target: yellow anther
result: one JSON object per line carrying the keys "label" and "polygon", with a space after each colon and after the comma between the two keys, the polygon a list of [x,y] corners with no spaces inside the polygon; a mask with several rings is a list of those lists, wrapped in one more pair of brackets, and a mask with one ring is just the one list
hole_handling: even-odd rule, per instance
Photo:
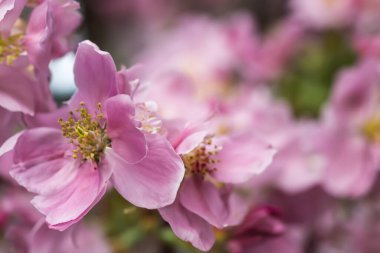
{"label": "yellow anther", "polygon": [[25,50],[23,40],[24,35],[20,34],[15,34],[17,35],[12,35],[8,37],[4,38],[0,38],[0,62],[5,63],[9,65],[13,63],[13,61],[17,59]]}
{"label": "yellow anther", "polygon": [[217,155],[222,147],[216,145],[212,145],[212,136],[207,136],[200,145],[195,148],[187,154],[181,155],[181,157],[184,163],[187,174],[196,174],[204,176],[214,172],[218,169],[213,165],[221,161],[213,158],[213,156]]}
{"label": "yellow anther", "polygon": [[379,142],[380,140],[380,118],[376,117],[374,117],[366,122],[362,128],[362,131],[365,137],[370,141],[375,142]]}
{"label": "yellow anther", "polygon": [[92,160],[96,162],[100,162],[101,155],[106,147],[110,145],[111,142],[107,136],[105,127],[99,120],[103,119],[104,117],[100,111],[95,113],[94,118],[88,111],[84,106],[85,104],[84,102],[80,102],[81,108],[78,110],[73,110],[77,113],[71,112],[67,122],[60,118],[58,121],[61,127],[63,136],[70,140],[68,141],[74,145],[75,145],[75,149],[73,151],[73,158],[76,159],[80,157],[84,160]]}

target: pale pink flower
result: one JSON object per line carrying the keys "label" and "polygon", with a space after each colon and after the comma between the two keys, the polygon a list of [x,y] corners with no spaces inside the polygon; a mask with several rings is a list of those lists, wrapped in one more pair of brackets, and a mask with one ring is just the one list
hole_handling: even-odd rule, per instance
{"label": "pale pink flower", "polygon": [[336,196],[349,197],[357,197],[365,194],[371,189],[378,171],[380,158],[378,154],[380,125],[379,116],[379,99],[380,77],[377,62],[371,61],[366,61],[352,68],[345,70],[339,75],[333,90],[331,98],[326,108],[324,115],[324,124],[328,131],[321,137],[325,143],[324,153],[327,158],[327,168],[322,182],[324,187],[332,194]]}
{"label": "pale pink flower", "polygon": [[[81,219],[102,197],[110,182],[122,196],[136,206],[152,209],[163,207],[173,202],[184,173],[183,163],[164,136],[146,131],[135,119],[135,106],[129,95],[121,94],[117,95],[117,74],[115,65],[110,54],[99,50],[91,41],[80,42],[75,61],[74,72],[78,91],[69,102],[72,112],[66,115],[56,123],[49,127],[42,127],[26,130],[19,136],[12,152],[14,164],[11,174],[19,184],[37,195],[31,202],[45,216],[50,228],[64,230]],[[57,115],[64,113],[62,109]]]}
{"label": "pale pink flower", "polygon": [[303,23],[313,28],[321,29],[328,28],[333,28],[347,26],[353,22],[358,10],[359,5],[359,1],[355,0],[310,0],[306,1],[302,0],[291,0],[290,5],[293,12],[294,17]]}
{"label": "pale pink flower", "polygon": [[251,133],[238,133],[227,136],[218,136],[210,135],[206,129],[195,127],[188,127],[180,132],[169,137],[173,146],[184,162],[186,170],[186,176],[182,183],[176,200],[172,205],[159,209],[161,215],[170,225],[177,236],[186,241],[190,242],[200,250],[206,251],[211,248],[215,240],[212,227],[222,228],[238,224],[242,219],[247,207],[233,191],[233,184],[244,182],[253,176],[262,172],[270,163],[274,154],[273,148]]}
{"label": "pale pink flower", "polygon": [[[324,133],[322,126],[315,122],[304,122],[300,122],[294,123],[294,126],[284,132],[287,137],[282,145],[276,147],[278,151],[270,167],[263,173],[262,177],[258,177],[257,180],[265,185],[270,185],[290,194],[302,192],[320,184],[324,175],[327,161],[323,152],[325,142],[321,141],[321,137]],[[253,181],[253,185],[258,182]]]}

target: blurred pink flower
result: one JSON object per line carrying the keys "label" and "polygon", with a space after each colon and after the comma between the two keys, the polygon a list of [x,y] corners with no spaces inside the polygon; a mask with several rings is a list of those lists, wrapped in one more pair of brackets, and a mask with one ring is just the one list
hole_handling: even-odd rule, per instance
{"label": "blurred pink flower", "polygon": [[160,214],[170,225],[177,236],[186,241],[190,242],[200,250],[206,251],[211,248],[215,240],[212,230],[213,226],[220,229],[229,226],[238,224],[244,216],[247,203],[243,203],[239,197],[233,191],[233,184],[244,182],[253,176],[262,172],[271,162],[275,152],[273,148],[251,133],[240,133],[224,137],[210,135],[207,130],[202,127],[189,127],[178,134],[169,138],[176,151],[181,157],[184,162],[186,170],[186,176],[181,185],[176,201],[172,205],[159,209]]}
{"label": "blurred pink flower", "polygon": [[327,161],[323,151],[325,143],[322,141],[320,136],[324,134],[324,130],[321,125],[315,122],[296,122],[294,126],[286,131],[287,137],[283,144],[277,147],[278,151],[271,165],[268,169],[257,181],[264,181],[266,185],[270,185],[290,194],[302,192],[320,184],[324,175]]}
{"label": "blurred pink flower", "polygon": [[310,27],[319,29],[334,28],[338,28],[346,26],[354,22],[359,6],[359,0],[310,0],[306,1],[302,0],[290,0],[290,6],[293,12],[293,15],[296,19]]}
{"label": "blurred pink flower", "polygon": [[380,75],[377,62],[371,61],[361,63],[357,66],[343,71],[338,77],[330,100],[326,108],[324,116],[324,123],[328,131],[324,134],[323,138],[325,142],[325,152],[327,160],[327,168],[323,180],[324,187],[333,195],[343,197],[356,197],[364,195],[371,189],[378,171],[380,158],[378,154],[380,126],[378,94],[380,86]]}
{"label": "blurred pink flower", "polygon": [[289,18],[282,20],[277,24],[266,34],[261,34],[255,29],[253,20],[249,16],[239,15],[235,15],[227,28],[230,36],[231,49],[237,53],[239,59],[238,66],[241,72],[243,78],[253,83],[259,83],[272,81],[279,76],[290,59],[296,53],[304,34],[304,29],[303,25]]}
{"label": "blurred pink flower", "polygon": [[[24,131],[18,138],[13,151],[14,168],[10,172],[19,184],[37,195],[32,201],[33,205],[46,216],[46,220],[50,228],[64,230],[81,219],[103,196],[110,181],[125,199],[138,206],[151,209],[158,208],[173,203],[184,173],[183,163],[164,136],[149,133],[139,128],[138,122],[134,119],[135,111],[135,106],[128,95],[122,94],[117,95],[117,74],[115,65],[112,58],[108,53],[101,51],[89,41],[80,43],[75,60],[74,72],[78,91],[69,102],[70,114],[65,116],[66,120],[60,118],[59,123],[50,123],[53,127],[38,127]],[[57,111],[57,115],[61,115],[63,111]]]}

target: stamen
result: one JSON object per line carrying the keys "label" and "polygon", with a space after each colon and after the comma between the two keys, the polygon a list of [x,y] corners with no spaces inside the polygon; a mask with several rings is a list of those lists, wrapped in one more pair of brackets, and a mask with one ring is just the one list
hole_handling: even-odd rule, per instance
{"label": "stamen", "polygon": [[0,38],[0,61],[1,63],[5,63],[9,65],[21,55],[25,50],[23,43],[23,34],[15,34],[17,35],[13,35],[6,38]]}
{"label": "stamen", "polygon": [[136,105],[136,110],[135,119],[141,123],[140,127],[140,130],[153,134],[159,133],[162,129],[162,121],[156,116],[153,104],[145,103],[140,103]]}
{"label": "stamen", "polygon": [[380,140],[380,118],[378,117],[374,117],[366,122],[364,125],[362,129],[362,132],[367,139],[372,142],[379,142]]}
{"label": "stamen", "polygon": [[213,158],[218,154],[221,149],[221,147],[217,145],[213,145],[212,136],[207,136],[199,146],[195,148],[187,154],[181,155],[181,157],[184,163],[187,174],[195,174],[203,176],[206,176],[207,174],[211,174],[217,170],[215,165],[221,161]]}
{"label": "stamen", "polygon": [[111,142],[106,133],[106,123],[101,124],[104,115],[101,112],[101,104],[99,103],[97,107],[98,109],[95,113],[95,118],[90,114],[86,108],[84,102],[80,102],[80,108],[75,109],[76,112],[70,111],[70,115],[67,121],[63,121],[62,117],[58,121],[61,127],[63,136],[69,139],[70,143],[74,144],[76,148],[72,151],[73,153],[72,157],[77,160],[80,155],[83,160],[92,160],[98,163],[106,147],[110,145]]}

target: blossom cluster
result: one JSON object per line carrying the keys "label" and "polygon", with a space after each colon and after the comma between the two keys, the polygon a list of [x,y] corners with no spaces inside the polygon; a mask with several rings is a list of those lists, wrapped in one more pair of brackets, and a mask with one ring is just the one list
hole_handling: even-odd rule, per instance
{"label": "blossom cluster", "polygon": [[[379,153],[380,133],[380,2],[376,0],[288,0],[289,13],[264,33],[251,14],[245,11],[235,11],[218,17],[181,13],[183,3],[167,0],[91,2],[85,8],[110,20],[124,9],[141,28],[140,35],[129,40],[131,44],[145,40],[141,49],[131,53],[126,42],[109,53],[77,31],[86,18],[82,16],[80,4],[73,0],[0,0],[0,235],[0,252],[33,253],[99,252],[140,252],[134,241],[142,240],[141,252],[198,252],[259,253],[263,252],[300,253],[379,252],[380,244],[375,237],[380,235]],[[76,90],[66,102],[52,96],[51,85],[55,73],[50,64],[75,51],[73,65],[64,71],[73,73]],[[193,4],[202,6],[229,5],[224,0],[213,0]],[[134,64],[128,67],[115,60],[125,57]],[[147,245],[150,237],[154,239],[154,250]]]}

